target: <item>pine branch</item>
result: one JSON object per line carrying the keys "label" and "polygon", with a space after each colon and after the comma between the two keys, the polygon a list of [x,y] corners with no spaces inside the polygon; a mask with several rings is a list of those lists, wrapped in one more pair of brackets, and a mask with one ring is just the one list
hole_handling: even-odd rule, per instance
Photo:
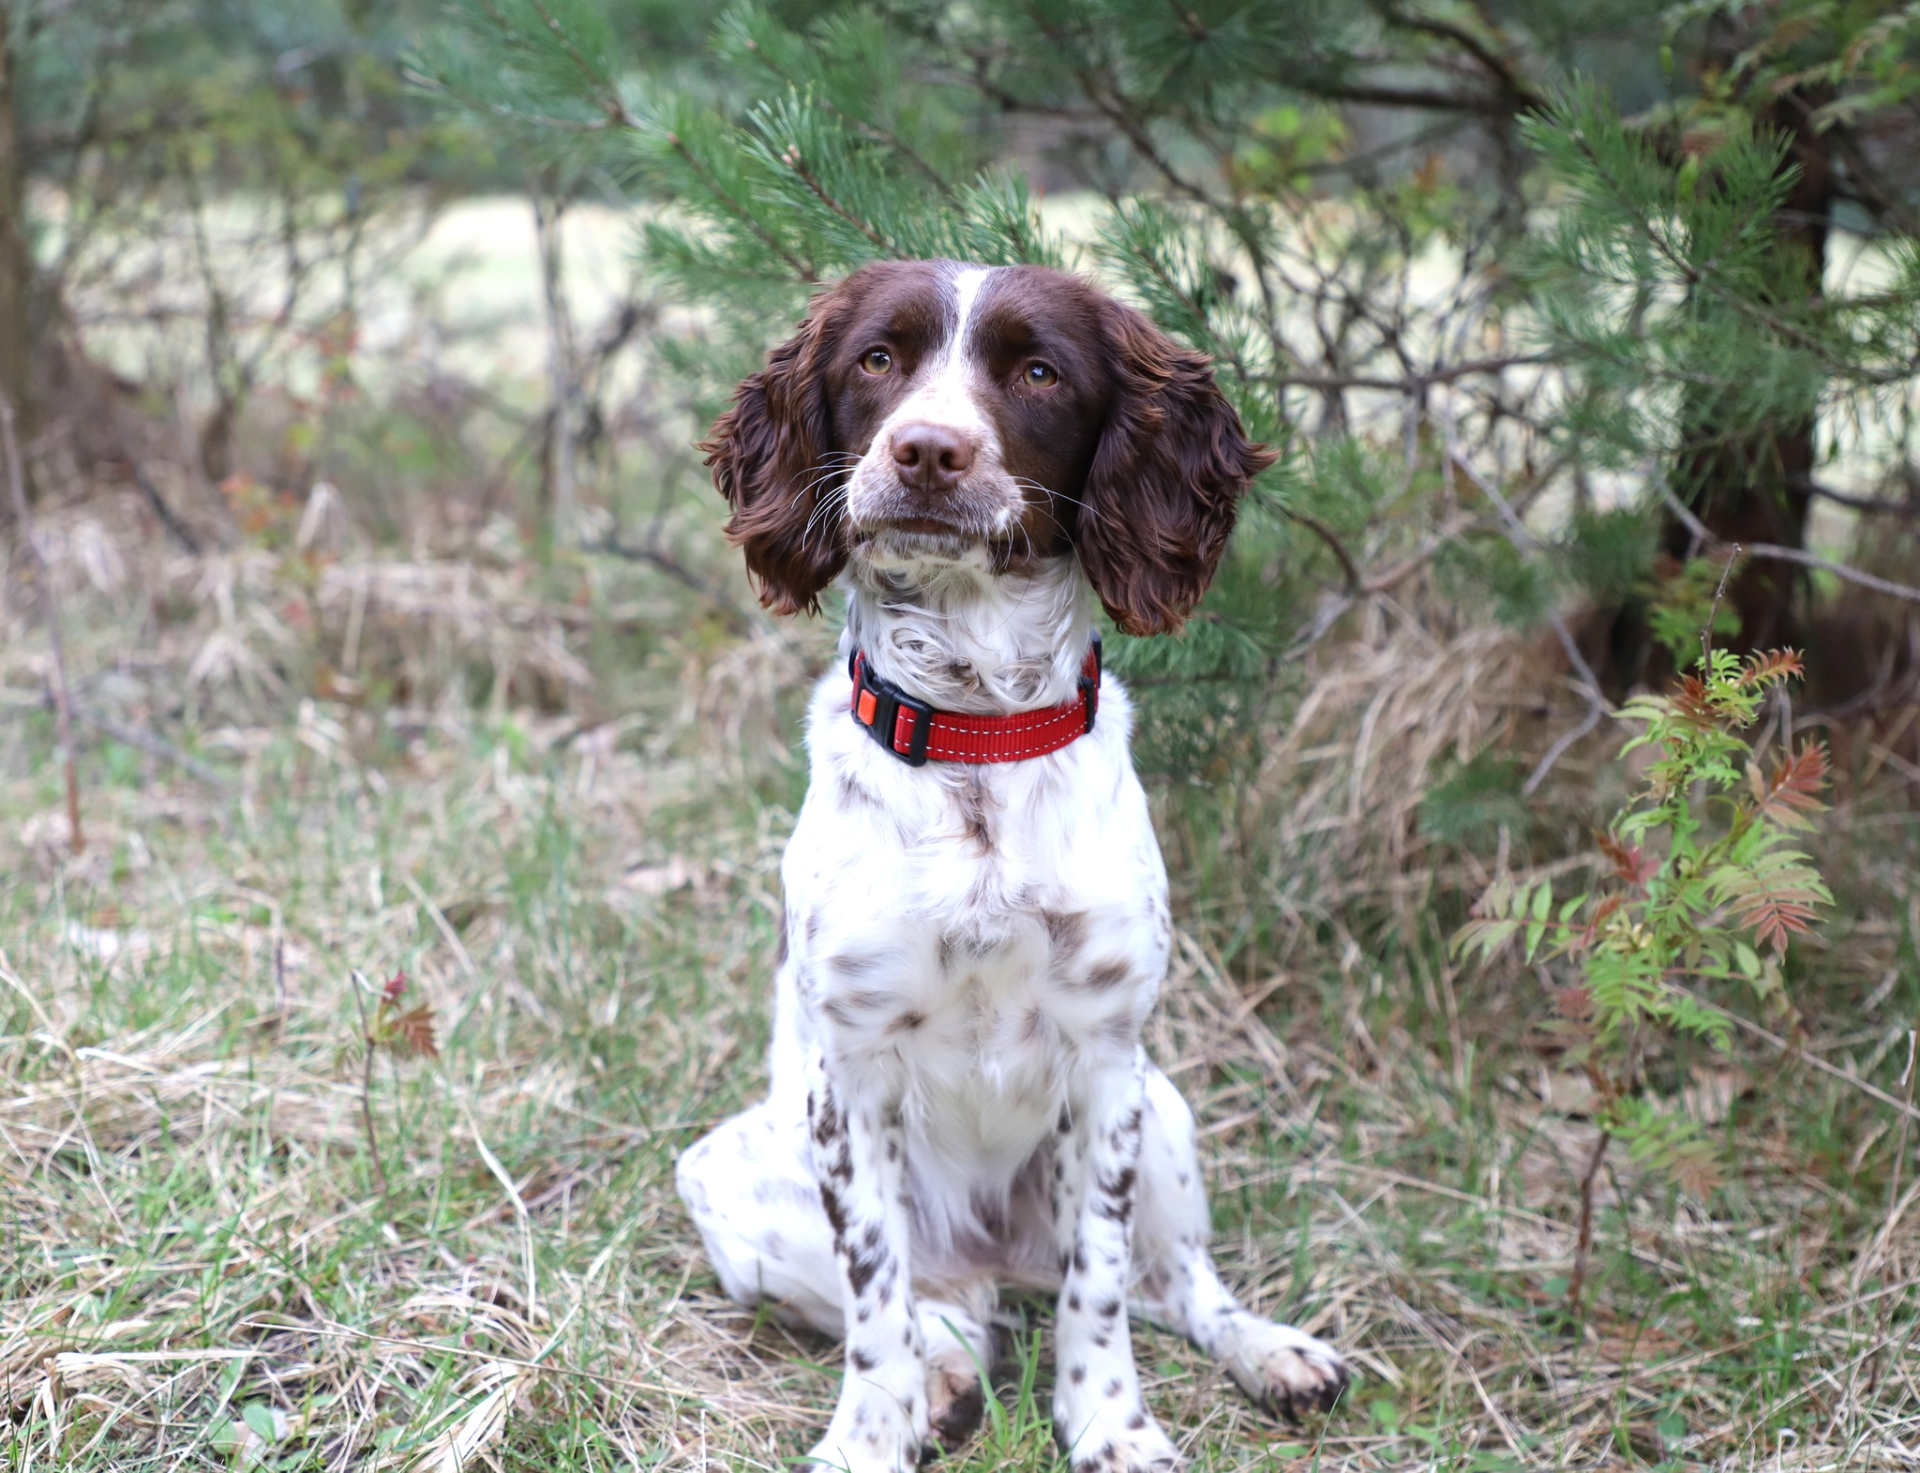
{"label": "pine branch", "polygon": [[1412,14],[1391,5],[1386,11],[1388,21],[1407,30],[1449,42],[1469,54],[1494,83],[1514,114],[1537,110],[1545,106],[1545,99],[1532,85],[1517,75],[1512,59],[1497,52],[1467,28],[1438,16]]}
{"label": "pine branch", "polygon": [[796,174],[821,203],[841,219],[858,230],[886,256],[898,257],[900,253],[870,223],[854,214],[825,188],[803,158],[797,144],[789,144],[779,155],[780,161]]}
{"label": "pine branch", "polygon": [[667,130],[664,139],[726,211],[809,286],[818,285],[820,280],[818,272],[791,252],[759,222],[747,208],[730,194],[687,146],[677,131]]}

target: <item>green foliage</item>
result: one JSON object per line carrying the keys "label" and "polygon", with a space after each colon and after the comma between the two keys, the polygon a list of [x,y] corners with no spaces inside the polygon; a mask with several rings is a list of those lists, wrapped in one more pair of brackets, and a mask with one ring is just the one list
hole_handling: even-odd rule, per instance
{"label": "green foliage", "polygon": [[[1802,672],[1800,657],[1789,650],[1746,656],[1708,648],[1670,694],[1636,696],[1620,710],[1618,718],[1641,728],[1620,750],[1623,759],[1644,747],[1652,756],[1641,791],[1596,840],[1604,880],[1593,890],[1557,897],[1552,880],[1496,880],[1454,939],[1454,951],[1488,958],[1512,945],[1527,963],[1563,959],[1578,965],[1581,981],[1555,994],[1571,1064],[1584,1069],[1597,1091],[1596,1115],[1606,1136],[1622,1140],[1634,1158],[1699,1191],[1715,1180],[1715,1158],[1692,1121],[1642,1095],[1646,1057],[1664,1035],[1689,1035],[1720,1051],[1730,1046],[1731,1010],[1740,994],[1764,1005],[1782,988],[1781,962],[1791,936],[1808,932],[1833,897],[1792,836],[1820,808],[1828,765],[1822,748],[1812,743],[1764,770],[1739,733],[1755,724],[1771,691]],[[1721,991],[1724,1003],[1693,990],[1700,986]]]}
{"label": "green foliage", "polygon": [[[1889,418],[1920,347],[1920,270],[1897,264],[1898,289],[1821,291],[1781,235],[1794,173],[1763,113],[1768,98],[1831,65],[1843,86],[1905,87],[1910,29],[1798,1],[1750,21],[1759,40],[1693,95],[1629,119],[1607,81],[1669,93],[1651,37],[1704,54],[1698,15],[1642,0],[1604,7],[1554,3],[1489,11],[1236,0],[872,5],[824,1],[740,6],[710,22],[711,69],[678,61],[695,23],[663,30],[659,56],[622,39],[615,0],[455,0],[460,25],[423,52],[422,73],[507,132],[545,131],[542,159],[575,151],[655,205],[643,233],[644,264],[665,293],[702,309],[697,333],[662,347],[696,417],[707,415],[797,320],[817,286],[876,256],[1042,261],[1086,270],[1214,360],[1220,382],[1253,433],[1285,456],[1259,489],[1272,519],[1250,517],[1190,636],[1153,654],[1114,643],[1115,666],[1139,677],[1146,725],[1185,728],[1146,749],[1180,761],[1257,747],[1228,728],[1254,707],[1237,687],[1252,671],[1276,672],[1373,592],[1368,574],[1407,561],[1460,603],[1523,629],[1551,619],[1569,595],[1622,604],[1646,597],[1666,516],[1656,493],[1678,460],[1821,406]],[[1641,500],[1539,528],[1534,496],[1622,472]],[[1086,227],[1050,233],[1015,157],[1041,177],[1102,196]],[[1489,474],[1516,503],[1504,515],[1465,488],[1457,464],[1495,448],[1512,428],[1517,453]],[[1436,121],[1383,144],[1363,143],[1347,105],[1420,111]],[[1502,164],[1477,174],[1458,163],[1468,133]],[[1433,267],[1458,271],[1432,300]]]}
{"label": "green foliage", "polygon": [[1703,628],[1711,639],[1726,639],[1740,633],[1740,621],[1736,612],[1717,597],[1726,569],[1712,559],[1699,556],[1653,582],[1654,597],[1648,612],[1654,637],[1672,656],[1677,666],[1686,664]]}
{"label": "green foliage", "polygon": [[1442,592],[1465,607],[1488,606],[1499,622],[1513,628],[1534,628],[1553,607],[1554,593],[1549,573],[1541,561],[1523,554],[1508,537],[1494,534],[1457,540],[1443,548],[1435,563]]}
{"label": "green foliage", "polygon": [[[1626,506],[1599,510],[1577,508],[1559,540],[1568,576],[1583,593],[1601,606],[1620,606],[1642,591],[1657,558],[1660,528],[1657,519],[1641,506]],[[1690,627],[1699,628],[1702,621],[1695,619]]]}
{"label": "green foliage", "polygon": [[1530,816],[1519,794],[1524,777],[1523,765],[1514,757],[1487,749],[1446,772],[1427,789],[1420,806],[1419,821],[1423,834],[1444,842],[1466,847],[1493,841],[1503,827],[1514,833],[1524,831]]}
{"label": "green foliage", "polygon": [[1516,263],[1539,316],[1538,337],[1571,374],[1573,391],[1559,421],[1561,440],[1589,465],[1633,468],[1766,431],[1784,415],[1800,416],[1810,404],[1872,419],[1884,411],[1884,386],[1909,378],[1920,351],[1907,250],[1896,247],[1897,290],[1824,289],[1808,278],[1808,255],[1781,247],[1781,218],[1798,175],[1784,138],[1756,122],[1753,101],[1740,110],[1709,93],[1664,129],[1626,120],[1604,89],[1585,81],[1557,92],[1552,106],[1520,123],[1550,182],[1551,222]]}

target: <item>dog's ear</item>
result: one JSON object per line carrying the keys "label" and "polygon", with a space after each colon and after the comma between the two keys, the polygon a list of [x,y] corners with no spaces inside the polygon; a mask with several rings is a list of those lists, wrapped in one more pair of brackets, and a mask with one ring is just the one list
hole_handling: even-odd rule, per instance
{"label": "dog's ear", "polygon": [[1235,522],[1236,504],[1254,477],[1277,459],[1277,452],[1248,440],[1237,414],[1218,389],[1207,356],[1180,347],[1135,309],[1109,301],[1104,307],[1107,347],[1119,381],[1085,484],[1075,541],[1088,579],[1110,616],[1128,633],[1140,635],[1176,631],[1208,587]]}
{"label": "dog's ear", "polygon": [[725,535],[742,550],[764,606],[779,614],[818,611],[818,597],[846,562],[842,512],[838,504],[822,511],[821,504],[845,474],[825,461],[833,448],[827,368],[854,296],[851,278],[817,296],[795,335],[770,353],[766,367],[746,378],[700,448],[707,453],[715,484],[733,511]]}

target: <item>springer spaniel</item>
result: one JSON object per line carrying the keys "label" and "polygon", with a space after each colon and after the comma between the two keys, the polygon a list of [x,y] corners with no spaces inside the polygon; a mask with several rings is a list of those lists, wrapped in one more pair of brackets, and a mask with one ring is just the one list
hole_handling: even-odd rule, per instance
{"label": "springer spaniel", "polygon": [[1334,1403],[1348,1377],[1340,1355],[1315,1337],[1245,1312],[1216,1276],[1191,1111],[1139,1040],[1169,963],[1170,926],[1166,872],[1129,754],[1130,702],[1116,680],[1100,677],[1088,590],[1132,634],[1176,629],[1207,587],[1248,483],[1274,456],[1248,440],[1201,355],[1179,348],[1142,316],[1065,273],[932,262],[873,263],[817,297],[799,331],[741,386],[704,447],[763,603],[780,614],[810,610],[836,577],[849,593],[845,670],[818,682],[807,721],[812,781],[785,856],[769,1096],[683,1153],[678,1186],[728,1294],[845,1339],[845,1376],[832,1422],[808,1459],[854,1473],[909,1470],[934,1443],[956,1447],[980,1421],[998,1287],[1058,1292],[1055,1427],[1076,1473],[1173,1469],[1177,1449],[1144,1408],[1129,1338],[1127,1309],[1192,1340],[1261,1405],[1285,1414]]}

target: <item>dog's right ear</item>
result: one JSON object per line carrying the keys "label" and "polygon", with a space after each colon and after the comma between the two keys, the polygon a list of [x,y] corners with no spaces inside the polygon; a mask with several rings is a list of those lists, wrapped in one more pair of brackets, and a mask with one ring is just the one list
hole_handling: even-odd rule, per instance
{"label": "dog's right ear", "polygon": [[733,511],[725,533],[743,552],[763,605],[776,613],[818,612],[818,598],[846,561],[844,512],[838,498],[824,511],[820,505],[845,477],[839,465],[826,463],[833,445],[827,369],[853,301],[850,280],[817,295],[796,334],[770,353],[766,367],[746,378],[700,448],[705,452],[716,485]]}

